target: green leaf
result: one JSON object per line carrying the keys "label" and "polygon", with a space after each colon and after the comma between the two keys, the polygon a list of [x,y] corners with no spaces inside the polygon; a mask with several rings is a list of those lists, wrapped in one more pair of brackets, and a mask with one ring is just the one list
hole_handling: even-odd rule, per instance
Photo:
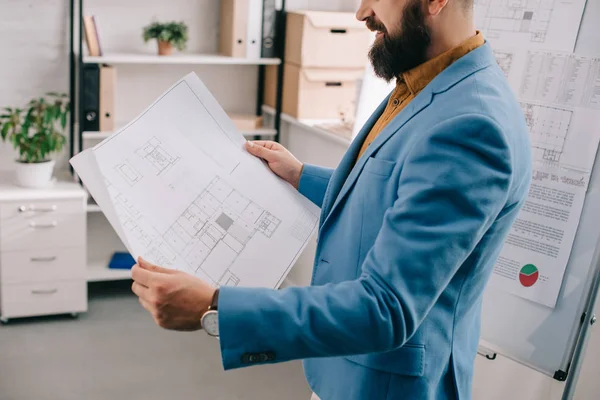
{"label": "green leaf", "polygon": [[10,126],[10,124],[6,123],[2,125],[2,129],[0,132],[1,136],[3,140],[6,140]]}

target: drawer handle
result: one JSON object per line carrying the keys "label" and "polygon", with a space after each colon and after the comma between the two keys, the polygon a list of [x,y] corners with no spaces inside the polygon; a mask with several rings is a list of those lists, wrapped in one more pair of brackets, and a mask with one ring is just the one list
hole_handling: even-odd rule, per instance
{"label": "drawer handle", "polygon": [[47,224],[37,224],[34,222],[30,222],[30,227],[34,229],[44,229],[53,228],[57,227],[58,224],[57,221],[52,221],[51,223]]}
{"label": "drawer handle", "polygon": [[57,205],[53,205],[49,207],[38,208],[32,205],[28,206],[23,205],[19,207],[19,212],[29,212],[27,211],[36,212],[52,212],[57,210]]}
{"label": "drawer handle", "polygon": [[55,256],[51,256],[53,257],[33,257],[31,258],[31,262],[51,262],[56,260],[58,258]]}
{"label": "drawer handle", "polygon": [[57,293],[58,289],[49,289],[47,290],[32,290],[31,293],[35,295],[49,295]]}

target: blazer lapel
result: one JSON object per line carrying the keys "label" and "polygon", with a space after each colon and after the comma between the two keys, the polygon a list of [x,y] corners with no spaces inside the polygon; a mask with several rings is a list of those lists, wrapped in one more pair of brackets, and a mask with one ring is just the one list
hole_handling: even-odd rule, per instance
{"label": "blazer lapel", "polygon": [[354,141],[333,175],[323,203],[321,218],[321,230],[335,209],[350,191],[364,167],[367,161],[376,151],[411,119],[430,104],[434,95],[448,90],[458,82],[470,75],[480,70],[496,64],[495,58],[490,46],[486,43],[455,62],[440,74],[412,100],[410,104],[384,128],[377,138],[376,138],[357,162],[356,158],[364,141],[373,126],[384,110],[389,99],[389,95],[371,117]]}
{"label": "blazer lapel", "polygon": [[348,150],[343,157],[331,178],[329,187],[326,193],[323,203],[321,217],[323,222],[324,216],[329,215],[329,208],[338,195],[342,187],[354,165],[359,152],[367,136],[385,109],[387,105],[391,92],[382,102],[368,120],[352,142]]}
{"label": "blazer lapel", "polygon": [[[382,131],[366,150],[359,160],[355,160],[367,134],[356,138],[351,149],[344,158],[343,162],[345,168],[349,168],[349,175],[343,177],[343,181],[335,183],[342,185],[340,190],[335,193],[331,192],[331,199],[334,199],[333,205],[324,210],[322,214],[324,218],[322,225],[323,227],[328,219],[336,208],[350,191],[368,160],[380,147],[414,116],[430,104],[432,99],[432,94],[431,90],[426,88],[413,99],[410,104],[395,117]],[[349,162],[349,166],[345,164]]]}

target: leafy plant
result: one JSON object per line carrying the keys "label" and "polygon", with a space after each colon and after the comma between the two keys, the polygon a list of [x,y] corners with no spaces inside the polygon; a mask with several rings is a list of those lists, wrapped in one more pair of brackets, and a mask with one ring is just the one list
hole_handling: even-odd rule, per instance
{"label": "leafy plant", "polygon": [[147,42],[152,39],[156,39],[159,41],[169,42],[170,43],[179,50],[184,50],[188,39],[188,26],[183,22],[168,22],[166,23],[154,22],[145,27],[144,26],[143,37],[144,41]]}
{"label": "leafy plant", "polygon": [[15,149],[19,151],[19,161],[27,163],[36,163],[49,161],[49,154],[61,151],[66,142],[66,137],[62,134],[66,128],[70,105],[66,94],[48,93],[46,96],[31,100],[24,109],[6,107],[0,117],[0,135],[3,141],[10,141]]}

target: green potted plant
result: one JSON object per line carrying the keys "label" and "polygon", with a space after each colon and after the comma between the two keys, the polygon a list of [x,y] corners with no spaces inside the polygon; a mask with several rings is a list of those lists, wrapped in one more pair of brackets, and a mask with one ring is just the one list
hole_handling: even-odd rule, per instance
{"label": "green potted plant", "polygon": [[63,133],[66,128],[70,105],[66,94],[49,93],[45,96],[31,100],[25,108],[4,108],[4,112],[0,113],[0,134],[3,141],[12,143],[13,147],[18,151],[19,155],[16,161],[16,170],[17,184],[26,187],[45,187],[51,182],[55,162],[50,155],[61,151],[66,142],[66,138]]}
{"label": "green potted plant", "polygon": [[158,43],[158,51],[159,55],[171,55],[174,47],[181,51],[184,50],[188,39],[188,26],[183,22],[173,22],[175,21],[166,23],[154,22],[145,27],[143,31],[143,38],[145,43],[152,39],[156,39]]}

